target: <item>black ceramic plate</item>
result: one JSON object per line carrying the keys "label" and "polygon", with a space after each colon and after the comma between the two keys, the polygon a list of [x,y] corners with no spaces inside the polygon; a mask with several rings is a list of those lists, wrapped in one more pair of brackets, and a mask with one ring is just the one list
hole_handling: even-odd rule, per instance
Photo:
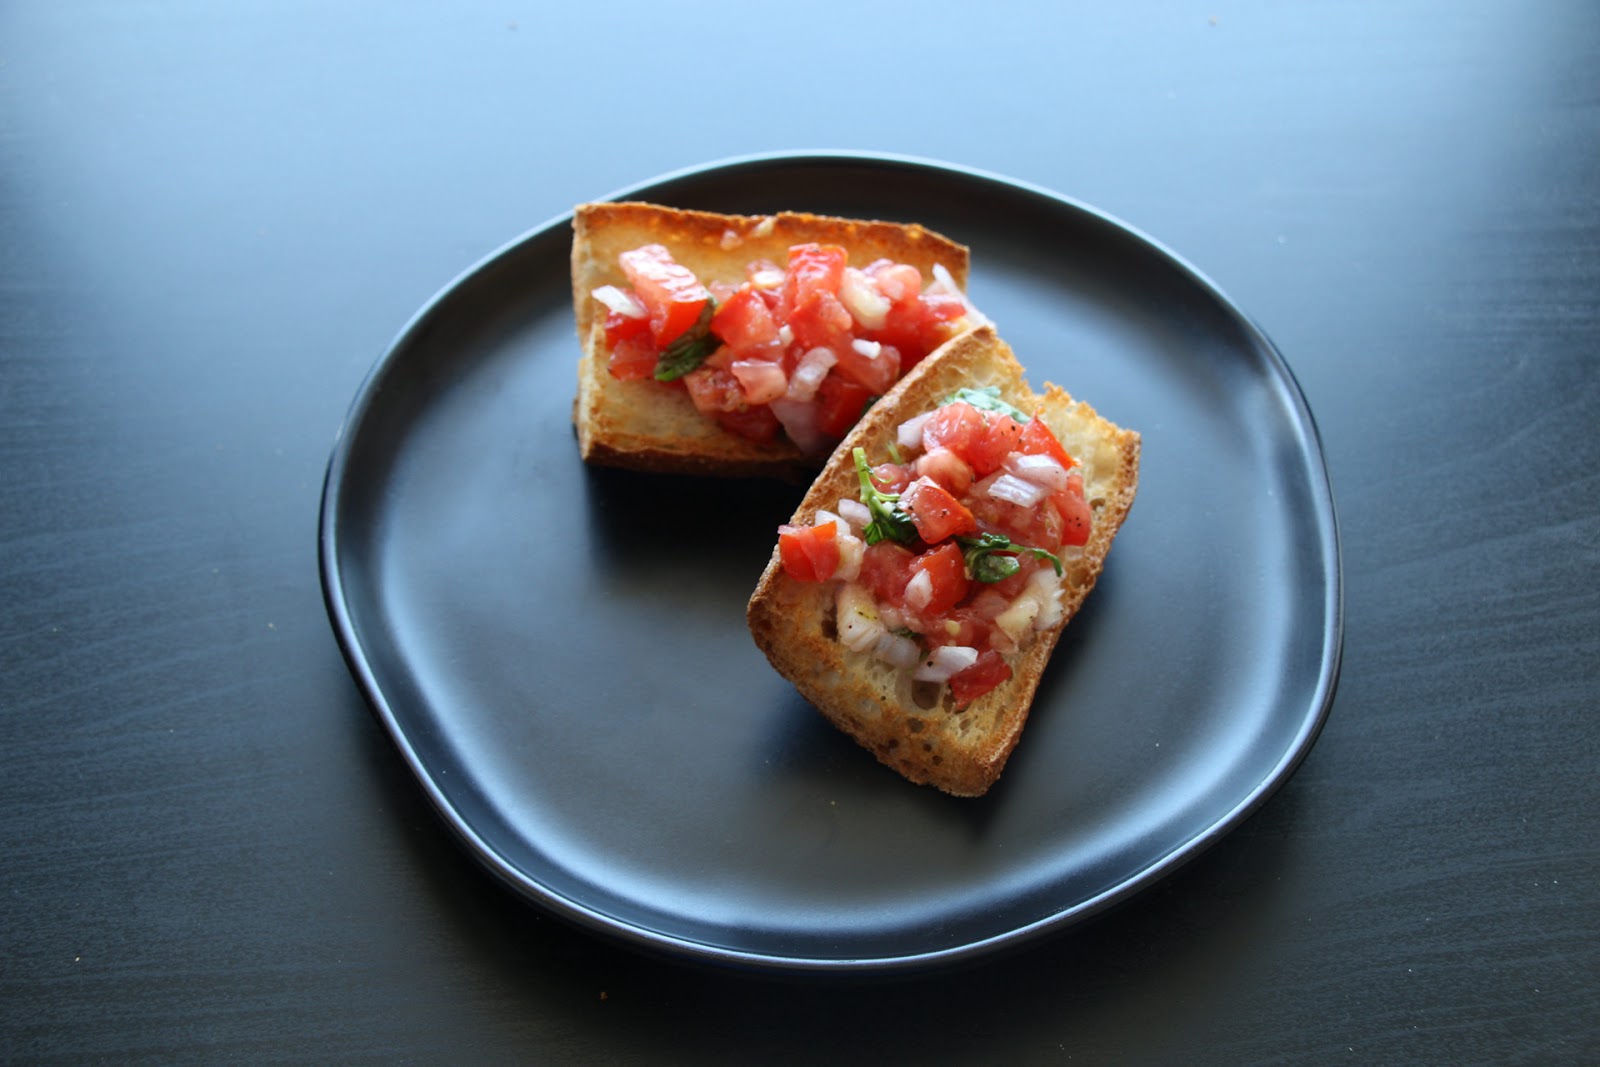
{"label": "black ceramic plate", "polygon": [[1068,925],[1150,884],[1236,825],[1286,779],[1310,747],[1330,703],[1340,648],[1340,577],[1333,505],[1311,416],[1286,366],[1265,337],[1202,276],[1147,238],[1072,200],[991,176],[913,160],[839,155],[746,158],[670,176],[622,194],[680,206],[749,213],[788,209],[923,222],[971,246],[971,293],[1019,354],[1035,384],[1053,379],[1144,437],[1141,490],[1099,586],[1065,635],[1041,686],[1028,727],[1000,782],[983,799],[956,799],[907,783],[827,724],[766,663],[744,629],[745,602],[801,489],[591,471],[580,464],[570,423],[577,353],[568,277],[569,218],[555,219],[465,273],[413,319],[361,388],[328,468],[320,535],[324,587],[333,623],[355,676],[422,786],[473,855],[518,892],[566,917],[642,945],[714,960],[792,969],[893,969],[979,955]]}

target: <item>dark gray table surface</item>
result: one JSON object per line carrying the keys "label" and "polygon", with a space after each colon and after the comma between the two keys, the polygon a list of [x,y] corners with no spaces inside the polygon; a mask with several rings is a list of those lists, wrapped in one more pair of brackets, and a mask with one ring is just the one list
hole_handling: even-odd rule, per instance
{"label": "dark gray table surface", "polygon": [[[1580,1063],[1600,1060],[1600,715],[1600,8],[1591,3],[971,5],[635,5],[116,2],[22,2],[0,6],[0,1052],[5,1061],[757,1062]],[[368,710],[339,653],[319,593],[315,535],[323,468],[353,392],[404,321],[459,270],[573,204],[665,172],[735,155],[795,149],[848,149],[913,155],[996,172],[1084,200],[1154,235],[1212,277],[1273,337],[1293,367],[1319,423],[1342,526],[1346,622],[1342,679],[1327,727],[1294,778],[1236,832],[1175,875],[1093,922],[969,969],[866,982],[826,976],[774,980],[643,956],[550,917],[504,892],[454,843]]]}

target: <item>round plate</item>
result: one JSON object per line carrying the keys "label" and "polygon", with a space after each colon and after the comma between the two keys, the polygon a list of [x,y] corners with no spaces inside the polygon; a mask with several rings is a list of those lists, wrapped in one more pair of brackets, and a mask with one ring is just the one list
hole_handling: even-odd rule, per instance
{"label": "round plate", "polygon": [[473,855],[518,892],[568,918],[646,947],[783,969],[894,969],[975,956],[1065,927],[1150,884],[1236,825],[1286,779],[1310,747],[1330,704],[1340,654],[1341,600],[1335,513],[1313,423],[1295,380],[1269,342],[1207,279],[1145,236],[1075,201],[995,176],[905,158],[811,155],[739,159],[669,176],[616,196],[742,214],[789,209],[925,223],[972,248],[970,292],[1019,355],[1035,388],[1052,379],[1143,437],[1142,486],[1097,589],[1064,635],[1040,687],[1028,727],[1000,782],[982,799],[957,799],[906,782],[820,718],[765,661],[745,631],[744,607],[800,488],[585,469],[569,422],[578,354],[569,284],[570,217],[558,218],[508,245],[457,279],[411,321],[362,386],[329,464],[319,533],[324,590],[334,627],[355,676],[419,782]]}

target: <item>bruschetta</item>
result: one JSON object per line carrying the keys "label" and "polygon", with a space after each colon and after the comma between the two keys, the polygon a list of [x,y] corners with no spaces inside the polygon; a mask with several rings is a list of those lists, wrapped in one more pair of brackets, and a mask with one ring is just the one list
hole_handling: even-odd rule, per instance
{"label": "bruschetta", "polygon": [[961,796],[981,796],[998,779],[1023,730],[1041,676],[1062,632],[1095,584],[1137,491],[1141,438],[1115,425],[1052,383],[1034,394],[1015,355],[988,325],[951,340],[911,370],[849,433],[785,525],[748,607],[749,630],[771,663],[826,717],[904,777]]}
{"label": "bruschetta", "polygon": [[577,329],[582,348],[574,417],[581,457],[592,464],[694,474],[811,477],[863,411],[932,350],[982,320],[965,296],[968,249],[919,225],[847,219],[788,212],[764,216],[729,215],[626,202],[582,204],[575,210],[571,273]]}

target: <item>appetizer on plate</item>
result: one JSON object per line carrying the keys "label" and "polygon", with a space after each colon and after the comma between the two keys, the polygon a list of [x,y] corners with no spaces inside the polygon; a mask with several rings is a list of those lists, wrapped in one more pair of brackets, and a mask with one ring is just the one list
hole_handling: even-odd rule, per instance
{"label": "appetizer on plate", "polygon": [[572,259],[573,297],[582,352],[574,417],[582,458],[593,464],[692,474],[810,476],[871,404],[942,343],[983,321],[965,296],[968,249],[921,226],[790,213],[750,217],[682,210],[641,203],[593,203],[575,211]]}
{"label": "appetizer on plate", "polygon": [[1035,395],[1013,353],[988,325],[954,338],[918,364],[850,430],[785,526],[747,610],[751,635],[773,665],[826,717],[906,778],[961,796],[980,796],[998,779],[1023,730],[1036,687],[1063,629],[1092,589],[1137,491],[1140,436],[1115,426],[1053,383]]}

